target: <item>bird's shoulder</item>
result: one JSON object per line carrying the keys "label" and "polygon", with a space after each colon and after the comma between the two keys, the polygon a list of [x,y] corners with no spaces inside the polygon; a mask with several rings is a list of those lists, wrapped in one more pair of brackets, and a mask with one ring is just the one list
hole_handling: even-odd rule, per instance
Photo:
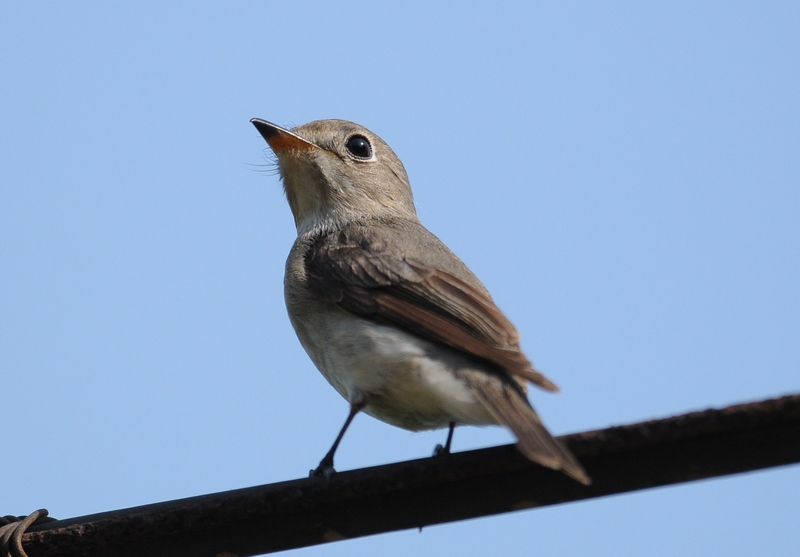
{"label": "bird's shoulder", "polygon": [[333,272],[334,276],[347,282],[356,281],[367,287],[389,286],[404,282],[419,283],[438,273],[444,273],[466,283],[483,294],[489,295],[485,287],[463,262],[437,237],[417,221],[398,219],[373,219],[349,223],[334,230],[325,231],[310,237],[304,250],[304,261],[308,270]]}

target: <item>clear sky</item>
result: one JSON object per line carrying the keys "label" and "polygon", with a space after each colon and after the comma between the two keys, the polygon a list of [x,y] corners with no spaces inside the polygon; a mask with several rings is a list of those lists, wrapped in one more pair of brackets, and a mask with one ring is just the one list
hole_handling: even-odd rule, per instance
{"label": "clear sky", "polygon": [[[558,396],[534,391],[531,399],[555,434],[580,431],[800,391],[800,6],[797,2],[531,3],[389,3],[144,2],[10,3],[0,4],[0,364],[4,417],[0,514],[25,514],[42,506],[62,518],[303,477],[326,452],[347,412],[347,405],[314,368],[294,336],[282,303],[283,264],[294,237],[293,221],[276,177],[266,172],[265,143],[248,121],[254,116],[290,126],[321,118],[345,118],[365,125],[388,141],[407,166],[421,219],[472,267],[522,333],[525,351],[563,390]],[[800,550],[800,465],[733,477],[297,550],[296,555],[578,555],[797,556]],[[359,416],[339,449],[337,468],[348,469],[427,456],[446,432],[414,434]],[[512,437],[499,428],[462,428],[455,433],[454,451],[508,443]]]}

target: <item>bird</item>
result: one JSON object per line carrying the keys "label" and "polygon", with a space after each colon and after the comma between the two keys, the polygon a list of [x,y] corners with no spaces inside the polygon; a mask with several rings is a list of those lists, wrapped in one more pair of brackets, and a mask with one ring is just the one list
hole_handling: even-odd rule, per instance
{"label": "bird", "polygon": [[284,296],[291,324],[313,364],[349,404],[349,414],[333,445],[310,475],[330,477],[334,472],[334,454],[352,420],[360,412],[409,431],[449,428],[446,444],[437,446],[436,454],[449,454],[455,425],[500,425],[509,428],[517,438],[517,449],[532,462],[562,472],[584,485],[592,482],[585,470],[565,445],[551,435],[527,398],[528,382],[548,392],[559,388],[534,367],[520,348],[520,335],[473,272],[438,238],[422,225],[417,215],[408,175],[400,159],[383,139],[360,124],[338,119],[319,120],[288,129],[255,117],[251,122],[275,154],[282,185],[298,232],[285,264]]}

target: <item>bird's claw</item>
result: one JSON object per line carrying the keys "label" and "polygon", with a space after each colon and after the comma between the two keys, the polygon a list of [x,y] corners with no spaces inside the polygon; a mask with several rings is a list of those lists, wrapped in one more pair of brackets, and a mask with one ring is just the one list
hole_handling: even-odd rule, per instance
{"label": "bird's claw", "polygon": [[322,462],[316,469],[310,470],[309,477],[322,477],[328,479],[330,479],[336,472],[332,464]]}

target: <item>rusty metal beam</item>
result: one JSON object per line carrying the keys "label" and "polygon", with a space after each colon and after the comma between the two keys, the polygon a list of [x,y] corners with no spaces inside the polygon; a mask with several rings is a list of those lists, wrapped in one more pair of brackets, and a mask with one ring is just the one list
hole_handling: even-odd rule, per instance
{"label": "rusty metal beam", "polygon": [[595,483],[587,487],[527,461],[510,445],[339,473],[329,480],[314,477],[79,517],[36,526],[22,537],[28,557],[115,556],[212,557],[222,555],[250,556],[351,538],[597,497],[800,462],[800,394],[571,435],[562,438],[587,469]]}

